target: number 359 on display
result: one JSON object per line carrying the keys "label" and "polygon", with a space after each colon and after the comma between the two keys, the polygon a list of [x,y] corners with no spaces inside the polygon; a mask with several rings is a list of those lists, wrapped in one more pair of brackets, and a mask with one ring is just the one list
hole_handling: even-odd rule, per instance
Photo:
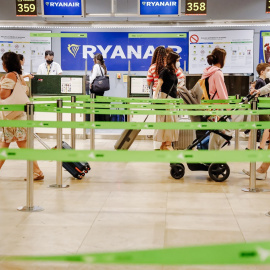
{"label": "number 359 on display", "polygon": [[16,15],[19,16],[35,16],[37,15],[36,4],[36,0],[26,0],[28,1],[22,0],[17,0],[16,11]]}

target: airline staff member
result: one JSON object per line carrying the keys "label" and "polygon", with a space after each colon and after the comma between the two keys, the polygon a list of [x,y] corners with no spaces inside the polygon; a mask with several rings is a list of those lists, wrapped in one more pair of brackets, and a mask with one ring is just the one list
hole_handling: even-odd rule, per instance
{"label": "airline staff member", "polygon": [[37,72],[38,75],[58,75],[62,74],[62,70],[60,65],[57,63],[53,61],[54,57],[54,52],[52,51],[47,50],[46,52],[45,50],[45,58],[46,62],[40,65]]}

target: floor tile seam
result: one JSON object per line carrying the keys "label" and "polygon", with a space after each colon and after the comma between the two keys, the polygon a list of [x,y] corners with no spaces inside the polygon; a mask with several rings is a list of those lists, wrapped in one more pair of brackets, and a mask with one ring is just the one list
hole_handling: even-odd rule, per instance
{"label": "floor tile seam", "polygon": [[166,239],[167,225],[167,221],[168,207],[168,203],[169,193],[167,190],[167,196],[166,205],[165,220],[164,233],[164,237],[163,246],[165,249],[166,245]]}
{"label": "floor tile seam", "polygon": [[241,234],[245,242],[247,242],[247,241],[242,230],[237,218],[237,217],[231,204],[226,192],[224,190],[225,195],[227,199],[228,203],[231,207],[232,212],[238,227],[240,232],[241,232]]}
{"label": "floor tile seam", "polygon": [[94,225],[98,217],[102,211],[103,208],[106,203],[112,192],[110,191],[106,199],[103,204],[100,208],[95,217],[91,225],[90,226],[90,227],[86,233],[81,243],[78,247],[76,253],[78,253],[78,252],[82,246],[87,237],[87,236],[90,232]]}

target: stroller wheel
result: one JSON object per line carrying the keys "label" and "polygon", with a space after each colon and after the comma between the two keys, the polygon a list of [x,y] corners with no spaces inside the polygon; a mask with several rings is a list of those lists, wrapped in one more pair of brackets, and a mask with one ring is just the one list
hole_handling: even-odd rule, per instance
{"label": "stroller wheel", "polygon": [[229,166],[225,163],[212,163],[209,167],[208,172],[211,179],[217,182],[222,182],[226,180],[229,176],[230,174],[230,170]]}
{"label": "stroller wheel", "polygon": [[184,176],[185,172],[185,168],[183,164],[179,163],[177,165],[177,163],[175,164],[171,164],[171,169],[170,173],[173,178],[176,179],[180,179]]}

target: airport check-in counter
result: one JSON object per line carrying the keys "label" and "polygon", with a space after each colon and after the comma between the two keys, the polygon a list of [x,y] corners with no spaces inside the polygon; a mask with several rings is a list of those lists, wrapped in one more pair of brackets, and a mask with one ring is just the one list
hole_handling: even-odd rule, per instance
{"label": "airport check-in counter", "polygon": [[[89,80],[88,76],[72,75],[35,75],[31,81],[31,85],[30,92],[32,97],[37,97],[66,96],[72,96],[83,95],[88,94],[89,84]],[[57,117],[56,113],[35,112],[35,120],[40,121],[56,121]],[[44,134],[47,138],[49,134],[50,135],[56,135],[56,129],[50,128],[35,128],[35,132],[41,135]],[[84,114],[76,114],[76,122],[80,122],[84,121]],[[65,113],[63,115],[63,121],[71,121],[71,114]],[[77,136],[83,136],[83,129],[77,129],[76,132]],[[63,131],[63,135],[70,135],[70,129],[65,128]],[[56,103],[56,101],[38,101],[34,103]]]}
{"label": "airport check-in counter", "polygon": [[[149,98],[150,94],[149,88],[147,84],[147,81],[146,76],[139,76],[131,75],[133,76],[128,76],[127,89],[127,95],[128,97],[137,98]],[[133,122],[142,122],[146,119],[146,115],[128,115],[127,120]],[[153,134],[154,134],[154,130],[150,130],[144,129],[140,131],[139,136],[140,136],[144,138],[152,138]],[[153,115],[149,115],[146,122],[156,122],[156,117]],[[140,104],[144,104],[142,103],[137,103]]]}

